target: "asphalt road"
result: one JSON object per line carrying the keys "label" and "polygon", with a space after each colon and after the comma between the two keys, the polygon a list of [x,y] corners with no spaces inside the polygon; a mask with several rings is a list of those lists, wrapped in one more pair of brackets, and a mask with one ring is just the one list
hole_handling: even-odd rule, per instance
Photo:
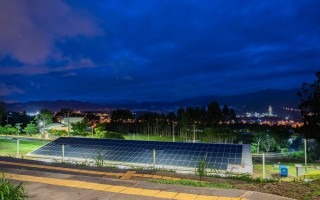
{"label": "asphalt road", "polygon": [[28,189],[29,199],[36,200],[50,199],[55,200],[98,200],[102,199],[119,200],[128,200],[175,199],[187,200],[190,199],[197,200],[216,199],[223,200],[221,199],[238,200],[242,199],[255,200],[265,199],[280,200],[286,200],[290,198],[281,197],[274,195],[248,191],[229,189],[204,188],[196,187],[170,185],[147,182],[148,178],[143,178],[144,175],[147,177],[153,176],[155,178],[170,178],[170,177],[148,174],[139,174],[140,178],[131,180],[120,180],[126,176],[129,179],[135,174],[133,173],[129,176],[127,171],[119,171],[105,172],[100,170],[96,170],[88,168],[62,166],[48,163],[49,164],[34,161],[13,159],[12,158],[0,157],[0,171],[9,179],[17,183],[23,181]]}

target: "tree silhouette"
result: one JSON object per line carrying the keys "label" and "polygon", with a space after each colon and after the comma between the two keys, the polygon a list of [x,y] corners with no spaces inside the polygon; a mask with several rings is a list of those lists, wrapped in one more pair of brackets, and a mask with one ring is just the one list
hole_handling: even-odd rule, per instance
{"label": "tree silhouette", "polygon": [[304,124],[302,128],[306,138],[311,138],[316,139],[320,142],[320,71],[316,72],[316,79],[312,84],[307,83],[303,83],[301,89],[297,94],[300,98],[300,102],[299,106]]}

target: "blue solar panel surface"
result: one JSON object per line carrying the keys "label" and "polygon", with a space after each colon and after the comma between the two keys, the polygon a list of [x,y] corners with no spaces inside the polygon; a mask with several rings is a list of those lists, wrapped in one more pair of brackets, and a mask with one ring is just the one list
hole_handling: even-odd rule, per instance
{"label": "blue solar panel surface", "polygon": [[201,143],[164,142],[150,141],[120,140],[101,139],[81,138],[59,138],[32,152],[31,155],[37,155],[53,157],[58,157],[62,155],[62,144],[64,144],[64,156],[69,158],[90,159],[94,159],[98,154],[102,155],[103,159],[108,161],[128,163],[153,164],[153,151],[155,148],[155,164],[161,166],[190,167],[194,168],[200,159],[206,158],[207,164],[207,168],[212,168],[226,170],[229,163],[230,164],[243,164],[243,160],[249,158],[243,158],[243,144],[223,144]]}

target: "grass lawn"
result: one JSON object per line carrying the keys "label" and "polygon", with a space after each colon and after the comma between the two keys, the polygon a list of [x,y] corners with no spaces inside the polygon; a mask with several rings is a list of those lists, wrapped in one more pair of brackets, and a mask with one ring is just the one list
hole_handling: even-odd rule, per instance
{"label": "grass lawn", "polygon": [[[17,144],[16,140],[8,139],[0,139],[0,156],[15,156],[16,154],[17,149],[16,144]],[[19,149],[20,151],[20,155],[23,155],[30,152],[43,145],[49,142],[45,141],[37,141],[25,140],[21,140],[19,141],[20,145]]]}
{"label": "grass lawn", "polygon": [[[134,136],[131,134],[123,134],[123,136],[124,136],[126,140],[141,140],[148,141],[148,135],[140,134],[134,134]],[[172,137],[168,137],[164,136],[161,137],[159,136],[150,135],[149,138],[150,141],[165,141],[172,142]],[[181,138],[177,138],[176,136],[175,141],[177,142],[181,142],[182,140]]]}
{"label": "grass lawn", "polygon": [[[267,178],[271,178],[273,174],[274,175],[279,174],[279,168],[274,168],[273,164],[269,163],[268,163],[265,165],[266,169],[266,176]],[[304,164],[300,163],[281,163],[281,165],[289,166],[288,167],[288,173],[290,177],[296,177],[296,168],[294,164],[302,164],[304,167]],[[263,169],[263,168],[262,164],[254,164],[253,169],[253,173],[254,177],[259,178],[257,177],[262,177]],[[320,166],[320,164],[318,163],[308,163],[307,172],[320,172],[320,170],[316,168],[316,166]]]}

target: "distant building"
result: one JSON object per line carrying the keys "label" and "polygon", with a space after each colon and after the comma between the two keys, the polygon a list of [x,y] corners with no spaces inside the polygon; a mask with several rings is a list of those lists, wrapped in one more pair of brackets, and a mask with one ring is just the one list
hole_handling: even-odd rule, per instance
{"label": "distant building", "polygon": [[82,117],[65,117],[61,118],[61,124],[66,125],[64,126],[69,126],[67,125],[73,123],[82,121],[85,119]]}

